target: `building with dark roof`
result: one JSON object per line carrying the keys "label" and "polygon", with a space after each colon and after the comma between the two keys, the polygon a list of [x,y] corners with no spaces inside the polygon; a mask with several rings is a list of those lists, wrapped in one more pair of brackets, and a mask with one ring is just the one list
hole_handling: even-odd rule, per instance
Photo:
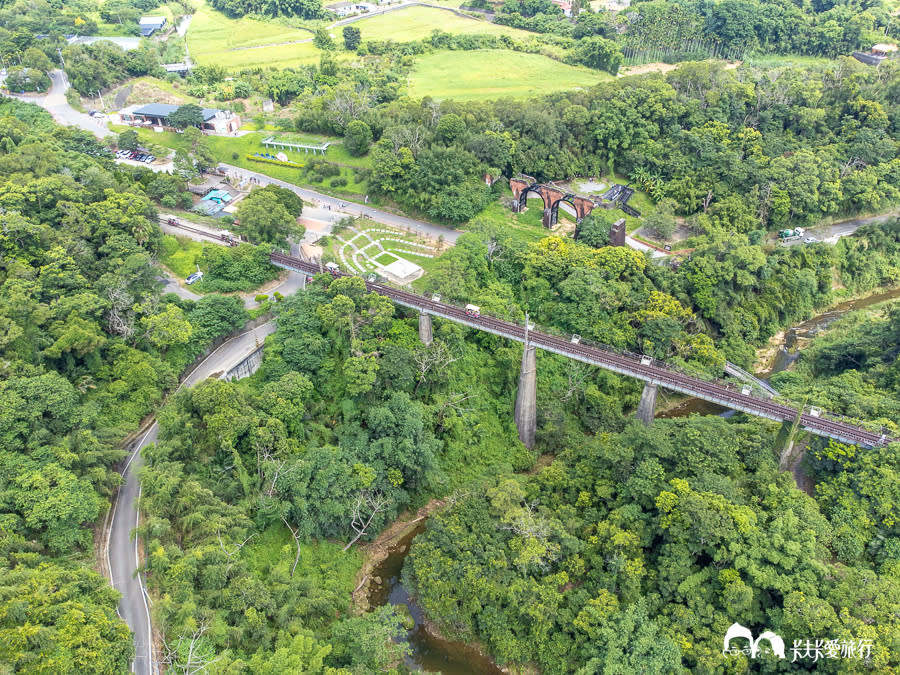
{"label": "building with dark roof", "polygon": [[155,32],[161,30],[165,27],[167,21],[166,17],[158,16],[147,16],[140,18],[139,23],[140,32],[143,37],[149,37]]}
{"label": "building with dark roof", "polygon": [[[138,125],[164,127],[170,127],[169,116],[182,106],[162,103],[152,103],[129,110],[124,110],[120,113],[123,121]],[[242,123],[241,118],[232,112],[215,109],[203,108],[201,130],[224,134],[231,133],[238,130]]]}

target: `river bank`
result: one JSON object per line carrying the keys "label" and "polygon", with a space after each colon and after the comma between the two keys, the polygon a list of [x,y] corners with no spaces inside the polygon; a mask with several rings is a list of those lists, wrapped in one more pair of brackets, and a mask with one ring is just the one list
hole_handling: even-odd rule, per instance
{"label": "river bank", "polygon": [[[829,306],[813,316],[773,335],[764,346],[757,349],[757,359],[751,371],[764,379],[790,366],[796,358],[803,341],[807,341],[826,328],[833,322],[849,312],[861,309],[900,297],[900,286],[888,288],[880,287],[871,291],[844,299]],[[790,349],[797,349],[791,354]]]}
{"label": "river bank", "polygon": [[402,570],[414,539],[426,529],[427,517],[446,506],[448,501],[435,499],[416,511],[404,513],[372,542],[360,547],[366,558],[357,575],[357,581],[352,596],[354,610],[361,614],[388,603],[397,607],[399,616],[407,617],[407,638],[412,653],[404,660],[409,669],[427,672],[440,672],[444,675],[507,675],[510,671],[495,665],[482,644],[451,641],[442,634],[437,624],[426,616],[402,581]]}

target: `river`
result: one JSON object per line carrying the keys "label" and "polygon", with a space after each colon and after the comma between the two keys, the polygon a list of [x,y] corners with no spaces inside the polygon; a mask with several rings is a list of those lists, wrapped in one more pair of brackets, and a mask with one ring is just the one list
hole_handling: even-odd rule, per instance
{"label": "river", "polygon": [[782,345],[768,368],[757,375],[766,379],[776,373],[786,369],[797,360],[803,347],[813,338],[835,321],[849,312],[854,311],[900,297],[900,286],[862,298],[846,301],[833,306],[826,311],[802,322],[785,331]]}
{"label": "river", "polygon": [[[837,304],[825,311],[800,323],[785,331],[783,340],[768,368],[756,375],[761,378],[767,380],[773,375],[788,368],[799,358],[801,350],[817,335],[835,321],[848,313],[900,297],[900,286],[858,299],[850,300]],[[659,418],[668,418],[687,417],[691,414],[729,416],[735,412],[704,400],[691,397],[682,400],[672,407],[656,415]]]}
{"label": "river", "polygon": [[502,671],[487,657],[465,643],[444,640],[429,633],[425,628],[424,613],[412,598],[402,582],[401,573],[413,539],[425,530],[425,520],[391,547],[388,556],[374,568],[371,574],[373,579],[380,578],[381,584],[371,583],[368,593],[369,606],[373,608],[388,603],[395,606],[406,605],[415,624],[408,632],[407,637],[412,653],[406,659],[406,664],[411,670],[449,675],[504,675]]}

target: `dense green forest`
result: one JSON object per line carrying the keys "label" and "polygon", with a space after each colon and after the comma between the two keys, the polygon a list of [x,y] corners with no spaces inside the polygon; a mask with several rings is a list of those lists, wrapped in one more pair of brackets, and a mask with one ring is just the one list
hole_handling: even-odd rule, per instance
{"label": "dense green forest", "polygon": [[[127,672],[135,649],[128,628],[116,615],[117,595],[98,572],[95,530],[121,480],[123,441],[156,413],[160,440],[144,451],[140,540],[162,660],[172,672],[356,674],[407,672],[405,630],[390,605],[362,613],[352,602],[369,542],[405,513],[444,500],[415,542],[403,574],[428,616],[446,636],[478,643],[500,664],[540,673],[900,672],[899,466],[895,447],[870,451],[807,437],[804,492],[781,464],[775,425],[743,416],[658,420],[649,429],[631,420],[642,384],[550,354],[539,353],[537,448],[531,453],[520,443],[511,417],[522,347],[436,318],[432,345],[419,342],[416,315],[366,291],[362,279],[318,275],[302,293],[263,305],[278,319],[258,372],[239,382],[211,380],[175,393],[180,374],[215,343],[250,319],[240,298],[218,293],[252,290],[278,276],[267,254],[293,234],[303,206],[292,191],[265,187],[240,203],[241,232],[263,246],[205,247],[199,302],[164,294],[159,258],[166,254],[156,209],[190,205],[185,179],[218,160],[194,128],[183,134],[174,176],[115,164],[109,150],[86,132],[58,127],[38,108],[2,98],[0,115],[0,672]],[[886,211],[900,203],[900,65],[894,60],[872,69],[844,56],[894,27],[882,2],[638,2],[621,14],[586,12],[570,22],[547,0],[509,0],[496,6],[498,23],[531,30],[529,39],[442,33],[412,43],[348,40],[349,60],[325,54],[318,66],[230,73],[218,66],[197,67],[185,87],[191,95],[265,96],[296,108],[278,121],[281,129],[343,137],[347,152],[372,163],[355,171],[376,202],[467,230],[429,269],[421,287],[455,304],[476,303],[486,315],[522,322],[526,314],[544,329],[658,358],[701,378],[721,377],[725,359],[750,368],[766,338],[844,297],[900,282],[900,219],[862,228],[837,243],[782,247],[768,241],[767,232],[832,216]],[[459,102],[406,98],[402,85],[420,53],[499,47],[542,54],[610,72],[654,49],[667,60],[769,54],[845,55],[811,64],[750,59],[738,68],[698,59],[665,73],[615,79],[592,88],[519,101]],[[527,239],[490,213],[508,198],[504,179],[521,172],[545,180],[613,174],[633,183],[687,232],[691,253],[676,265],[659,265],[635,249],[606,246],[613,213],[597,210],[574,234]],[[815,405],[897,431],[900,420],[900,309],[888,307],[850,316],[805,350],[796,368],[772,379],[787,400]],[[0,55],[11,60],[11,81],[38,90],[61,52],[74,88],[85,94],[158,69],[175,52],[161,43],[126,52],[108,44],[65,46],[62,34],[94,32],[93,3],[46,3],[8,2],[0,8]],[[776,659],[721,655],[722,638],[733,621],[794,640],[871,641],[871,658]],[[319,1],[273,3],[223,0],[212,3],[226,13],[322,17]],[[106,2],[102,20],[131,25],[147,1]],[[341,169],[322,158],[309,161],[298,180],[338,178]],[[483,174],[504,177],[489,188]]]}
{"label": "dense green forest", "polygon": [[179,373],[218,337],[245,323],[247,316],[240,299],[214,295],[194,303],[162,293],[154,258],[161,238],[154,206],[140,181],[142,174],[113,165],[110,153],[89,134],[56,126],[40,108],[8,100],[0,102],[0,443],[0,509],[3,524],[0,533],[0,668],[13,672],[127,672],[134,649],[127,626],[116,616],[117,594],[93,568],[94,553],[91,527],[104,512],[120,480],[117,464],[124,456],[120,443],[178,382]]}

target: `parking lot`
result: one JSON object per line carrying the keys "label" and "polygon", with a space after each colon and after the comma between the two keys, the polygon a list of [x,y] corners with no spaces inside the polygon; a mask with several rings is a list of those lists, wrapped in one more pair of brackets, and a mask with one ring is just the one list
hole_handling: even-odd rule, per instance
{"label": "parking lot", "polygon": [[137,163],[149,164],[158,158],[144,151],[138,150],[128,151],[130,150],[120,150],[116,152],[116,158],[124,160],[130,160]]}

